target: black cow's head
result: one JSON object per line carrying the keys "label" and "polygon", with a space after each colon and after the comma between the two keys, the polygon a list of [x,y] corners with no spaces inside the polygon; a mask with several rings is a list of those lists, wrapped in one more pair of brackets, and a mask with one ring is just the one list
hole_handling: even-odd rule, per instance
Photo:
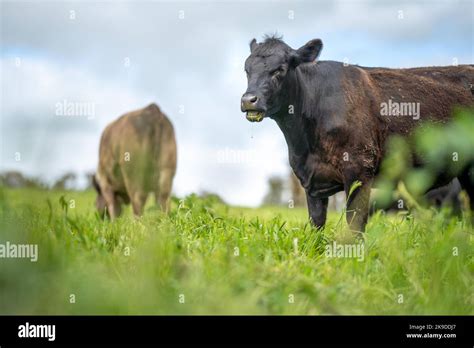
{"label": "black cow's head", "polygon": [[241,98],[241,111],[247,113],[247,119],[252,122],[260,122],[265,117],[269,117],[274,115],[280,110],[283,97],[282,92],[285,82],[289,75],[299,64],[313,62],[320,54],[322,47],[322,42],[319,38],[310,41],[299,49],[295,50],[290,47],[279,38],[269,37],[262,43],[257,43],[255,39],[251,40],[250,47],[251,53],[245,63],[245,70],[247,74],[248,82],[247,90]]}

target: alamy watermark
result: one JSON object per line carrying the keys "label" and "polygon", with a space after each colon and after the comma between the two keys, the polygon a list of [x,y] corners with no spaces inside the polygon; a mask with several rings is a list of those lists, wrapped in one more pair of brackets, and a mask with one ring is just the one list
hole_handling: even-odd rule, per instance
{"label": "alamy watermark", "polygon": [[65,99],[55,104],[55,116],[80,117],[86,117],[90,120],[94,118],[96,111],[95,106],[97,105],[93,102],[83,101],[70,101]]}
{"label": "alamy watermark", "polygon": [[18,338],[46,338],[50,341],[55,341],[55,332],[56,332],[54,324],[45,324],[43,325],[31,324],[28,322],[18,327]]}
{"label": "alamy watermark", "polygon": [[220,163],[234,164],[245,163],[258,163],[258,155],[257,151],[253,150],[242,150],[227,148],[217,151],[217,162]]}
{"label": "alamy watermark", "polygon": [[356,258],[360,262],[364,260],[364,243],[348,244],[339,244],[335,241],[331,244],[327,244],[325,247],[325,256],[328,258]]}
{"label": "alamy watermark", "polygon": [[6,243],[0,245],[0,258],[29,258],[31,262],[36,262],[38,259],[38,244],[14,244],[7,241]]}
{"label": "alamy watermark", "polygon": [[390,98],[388,102],[382,102],[380,106],[381,107],[380,112],[381,116],[407,116],[411,117],[415,120],[418,120],[420,117],[420,102],[394,102]]}

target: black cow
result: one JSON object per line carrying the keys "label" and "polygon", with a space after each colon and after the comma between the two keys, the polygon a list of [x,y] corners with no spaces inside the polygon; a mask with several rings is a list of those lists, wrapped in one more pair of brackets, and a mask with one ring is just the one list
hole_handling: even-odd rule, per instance
{"label": "black cow", "polygon": [[[420,122],[431,121],[444,124],[450,120],[453,105],[471,106],[474,102],[470,87],[474,82],[474,67],[469,65],[405,69],[367,68],[330,61],[316,61],[323,46],[321,39],[312,40],[297,50],[291,48],[279,38],[268,36],[262,44],[253,39],[250,44],[251,53],[244,64],[248,79],[248,88],[241,100],[241,108],[249,121],[258,122],[267,117],[275,120],[282,131],[288,146],[290,164],[306,192],[309,214],[313,223],[319,227],[325,225],[328,197],[344,189],[347,195],[354,181],[362,183],[349,198],[346,217],[354,231],[363,231],[368,217],[370,188],[384,156],[386,139],[393,134],[407,136]],[[413,102],[413,113],[410,117],[394,116],[381,110],[382,103],[402,103]],[[472,207],[474,203],[474,186],[467,167],[458,178],[470,197]],[[445,185],[453,179],[448,174],[439,176],[435,186]]]}

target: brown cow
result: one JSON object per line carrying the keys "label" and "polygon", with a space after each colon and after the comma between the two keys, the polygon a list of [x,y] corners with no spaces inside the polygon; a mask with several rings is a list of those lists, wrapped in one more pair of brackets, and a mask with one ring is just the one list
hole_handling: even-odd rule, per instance
{"label": "brown cow", "polygon": [[155,103],[144,108],[125,114],[107,126],[102,135],[99,152],[99,163],[97,172],[93,179],[93,183],[98,193],[96,204],[98,211],[104,214],[104,209],[113,219],[121,214],[121,204],[131,202],[134,214],[141,215],[147,197],[150,192],[154,192],[157,205],[167,212],[169,208],[169,200],[172,187],[172,183],[176,170],[177,153],[175,136],[173,127],[170,121]]}

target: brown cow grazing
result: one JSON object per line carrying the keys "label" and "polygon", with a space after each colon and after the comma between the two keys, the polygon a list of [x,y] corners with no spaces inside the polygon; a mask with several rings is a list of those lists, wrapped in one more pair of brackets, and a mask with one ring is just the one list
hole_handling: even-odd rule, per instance
{"label": "brown cow grazing", "polygon": [[[269,37],[262,43],[257,43],[255,39],[250,43],[251,54],[244,63],[248,78],[248,88],[241,100],[241,109],[249,121],[259,122],[266,117],[274,119],[282,131],[288,146],[290,164],[306,192],[309,214],[313,223],[320,228],[325,224],[329,196],[343,190],[348,194],[353,183],[357,181],[362,183],[348,199],[347,219],[354,231],[363,231],[367,220],[370,189],[385,153],[386,138],[394,134],[406,136],[416,127],[426,121],[445,123],[449,121],[454,105],[469,106],[474,104],[472,89],[474,82],[474,67],[470,65],[406,69],[368,68],[331,61],[316,61],[322,49],[322,41],[318,39],[312,40],[297,50],[291,48],[279,38]],[[474,208],[474,163],[470,163],[458,177],[460,184],[467,192]],[[442,173],[434,186],[444,185],[453,179],[448,173]],[[422,165],[418,158],[414,165]]]}
{"label": "brown cow grazing", "polygon": [[93,179],[93,183],[98,193],[96,204],[97,208],[102,215],[106,211],[113,219],[121,214],[121,203],[131,203],[135,215],[141,215],[149,192],[154,192],[157,205],[166,212],[168,211],[172,184],[176,169],[177,153],[175,136],[173,127],[170,121],[156,104],[151,104],[145,108],[125,114],[107,126],[102,135],[99,152],[99,163],[97,172]]}

